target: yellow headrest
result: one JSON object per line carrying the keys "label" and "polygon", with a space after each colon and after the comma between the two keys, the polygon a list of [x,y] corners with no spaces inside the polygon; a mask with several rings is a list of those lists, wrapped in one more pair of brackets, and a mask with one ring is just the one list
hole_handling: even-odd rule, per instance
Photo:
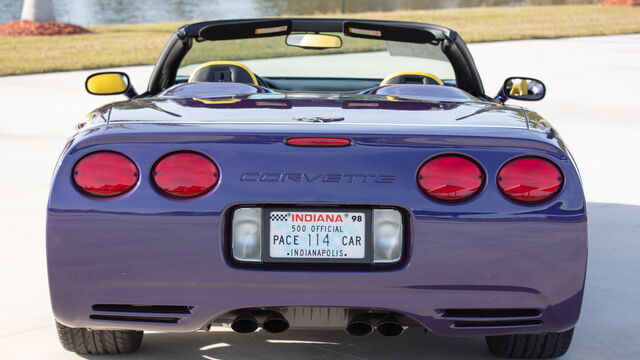
{"label": "yellow headrest", "polygon": [[234,61],[210,61],[199,65],[190,75],[188,82],[190,83],[195,82],[200,82],[196,79],[199,72],[205,69],[218,66],[223,67],[233,67],[238,68],[245,72],[248,75],[247,80],[251,81],[239,81],[245,83],[251,83],[255,85],[259,85],[258,81],[255,75],[249,68],[242,64]]}
{"label": "yellow headrest", "polygon": [[[437,84],[438,85],[444,85],[441,79],[431,73],[414,71],[405,71],[401,72],[396,72],[389,75],[380,83],[380,87],[381,86],[392,84],[406,84],[402,82],[396,82],[400,79],[397,78],[410,77],[418,77],[427,78],[427,84],[431,83],[433,85]],[[435,84],[432,83],[435,82]]]}

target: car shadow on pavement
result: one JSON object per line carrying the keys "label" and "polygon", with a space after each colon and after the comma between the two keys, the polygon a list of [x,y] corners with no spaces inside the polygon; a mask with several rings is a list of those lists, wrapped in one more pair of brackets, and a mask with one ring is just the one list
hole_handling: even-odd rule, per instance
{"label": "car shadow on pavement", "polygon": [[[434,335],[417,328],[410,328],[401,336],[390,338],[375,334],[362,338],[349,336],[343,331],[290,331],[280,334],[272,334],[262,331],[249,334],[238,334],[226,329],[219,331],[191,333],[145,333],[143,344],[137,353],[116,357],[120,359],[203,359],[207,360],[274,359],[282,360],[287,359],[445,359],[469,360],[496,359],[487,352],[483,337],[443,337]],[[637,307],[640,297],[640,216],[640,206],[604,203],[588,203],[590,251],[585,296],[581,315],[571,348],[562,360],[581,359],[637,359],[637,340],[640,336],[637,324],[640,320],[640,314],[628,311]],[[86,359],[104,359],[104,357],[84,355]],[[625,316],[611,316],[611,314],[628,314]]]}
{"label": "car shadow on pavement", "polygon": [[[494,359],[487,351],[482,337],[465,338],[441,337],[426,333],[422,329],[412,328],[400,336],[391,338],[374,334],[367,337],[352,337],[341,331],[291,331],[281,334],[272,334],[262,331],[249,334],[239,334],[229,331],[217,331],[186,334],[168,334],[160,333],[146,334],[141,349],[136,353],[118,357],[118,359],[210,359],[229,360],[252,359],[329,359],[333,360],[346,359],[417,359],[432,358],[433,354],[439,359]],[[86,356],[87,359],[98,359],[100,356]]]}

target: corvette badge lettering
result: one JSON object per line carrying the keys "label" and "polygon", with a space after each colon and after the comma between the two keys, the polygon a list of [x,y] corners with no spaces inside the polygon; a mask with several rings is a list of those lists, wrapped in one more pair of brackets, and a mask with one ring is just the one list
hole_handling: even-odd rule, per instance
{"label": "corvette badge lettering", "polygon": [[242,173],[240,177],[240,181],[247,182],[268,182],[272,183],[281,182],[312,183],[316,182],[320,183],[392,183],[396,180],[396,175],[388,174],[352,174],[320,173],[289,173],[267,172],[251,172],[249,173]]}

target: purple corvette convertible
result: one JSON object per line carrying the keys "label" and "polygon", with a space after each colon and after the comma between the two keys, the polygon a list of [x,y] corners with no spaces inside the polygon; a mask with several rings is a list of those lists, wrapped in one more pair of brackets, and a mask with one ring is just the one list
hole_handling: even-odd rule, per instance
{"label": "purple corvette convertible", "polygon": [[[546,95],[543,82],[525,77],[508,78],[495,98],[486,95],[469,50],[457,32],[437,25],[394,21],[292,18],[209,21],[184,26],[172,35],[157,62],[146,91],[137,93],[124,73],[97,73],[86,79],[86,90],[97,95],[125,94],[129,100],[110,103],[91,112],[65,146],[55,170],[47,212],[47,252],[51,298],[60,339],[64,348],[78,353],[105,354],[133,352],[140,347],[144,331],[193,332],[224,324],[240,334],[261,330],[276,334],[291,329],[340,329],[353,336],[399,336],[410,325],[443,336],[485,336],[489,351],[501,357],[546,358],[561,356],[568,350],[581,307],[587,258],[587,224],[584,195],[576,166],[564,143],[548,122],[531,110],[503,104],[507,99],[540,100]],[[260,48],[277,58],[235,61]]]}

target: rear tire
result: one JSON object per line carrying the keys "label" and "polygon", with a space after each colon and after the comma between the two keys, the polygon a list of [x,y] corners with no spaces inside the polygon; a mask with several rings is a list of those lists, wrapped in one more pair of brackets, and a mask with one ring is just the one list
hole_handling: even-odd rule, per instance
{"label": "rear tire", "polygon": [[519,334],[499,336],[487,336],[486,341],[489,351],[496,356],[507,358],[541,359],[561,357],[569,350],[572,339],[574,328],[566,331],[557,333],[525,334]]}
{"label": "rear tire", "polygon": [[139,349],[143,336],[143,331],[123,330],[91,330],[84,328],[71,328],[59,323],[56,320],[56,326],[60,342],[65,349],[80,354],[122,354],[134,352]]}

